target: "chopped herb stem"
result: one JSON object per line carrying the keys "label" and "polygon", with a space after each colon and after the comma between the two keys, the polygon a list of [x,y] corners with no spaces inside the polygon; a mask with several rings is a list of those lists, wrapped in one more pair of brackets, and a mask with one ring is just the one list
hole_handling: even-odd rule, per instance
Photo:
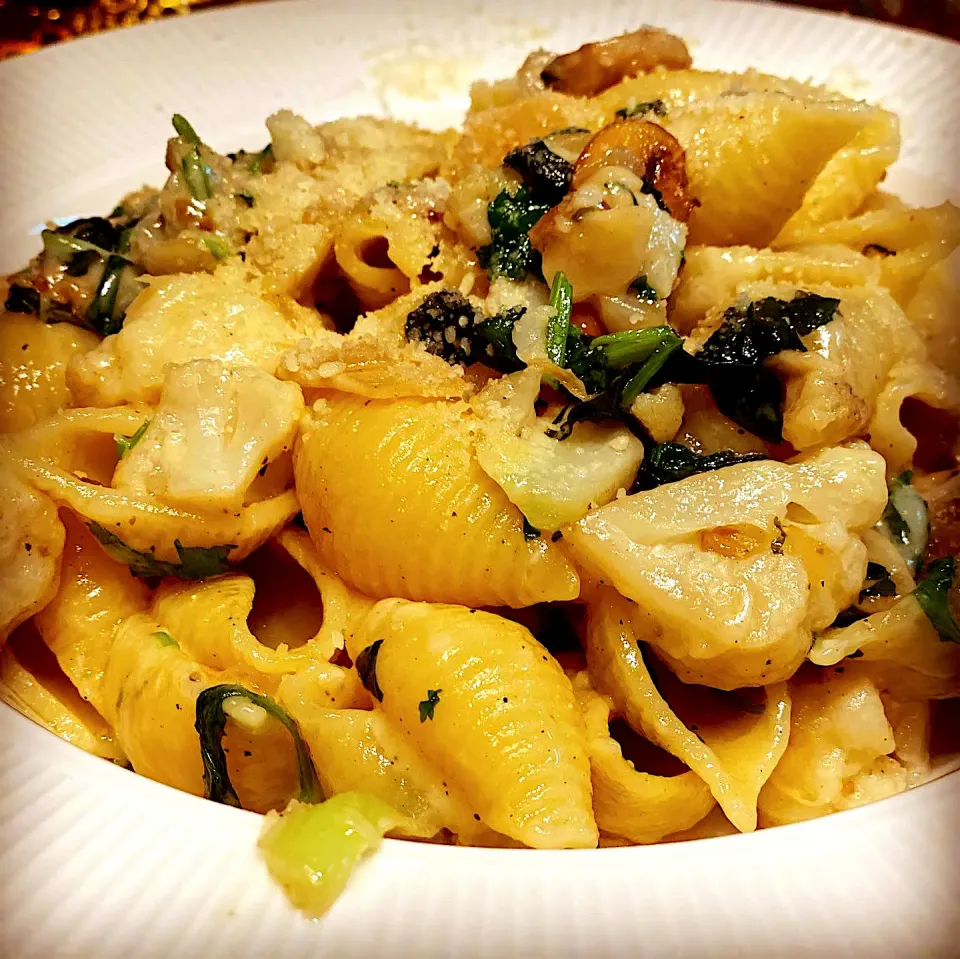
{"label": "chopped herb stem", "polygon": [[572,310],[572,286],[563,272],[557,272],[553,280],[549,302],[554,311],[547,325],[546,338],[546,352],[551,361],[562,368],[566,361],[567,342]]}

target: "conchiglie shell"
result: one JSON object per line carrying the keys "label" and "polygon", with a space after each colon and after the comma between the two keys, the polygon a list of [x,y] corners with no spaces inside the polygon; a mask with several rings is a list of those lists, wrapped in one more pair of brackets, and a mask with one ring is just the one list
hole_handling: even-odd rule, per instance
{"label": "conchiglie shell", "polygon": [[109,726],[90,704],[84,700],[63,672],[30,623],[17,631],[0,653],[0,700],[69,743],[102,758],[124,764],[126,759]]}
{"label": "conchiglie shell", "polygon": [[57,592],[65,533],[54,502],[29,484],[29,478],[3,461],[3,451],[0,447],[0,646],[17,627],[46,606]]}
{"label": "conchiglie shell", "polygon": [[[608,589],[598,590],[589,608],[586,642],[588,667],[597,687],[611,697],[614,705],[632,727],[682,761],[701,778],[732,823],[743,833],[757,827],[757,795],[786,748],[789,729],[790,701],[783,683],[765,689],[766,703],[760,715],[713,715],[706,709],[698,708],[696,692],[686,696],[688,723],[681,720],[651,676],[638,643],[643,631],[635,623],[644,619],[636,606]],[[680,831],[694,824],[688,822],[669,831]],[[682,684],[673,681],[673,689],[682,690]]]}
{"label": "conchiglie shell", "polygon": [[[376,677],[383,696],[379,705],[394,727],[438,769],[444,782],[453,783],[464,796],[471,810],[493,830],[535,848],[595,847],[598,835],[592,812],[589,762],[584,728],[570,682],[559,665],[524,627],[495,615],[460,607],[410,603],[402,600],[384,600],[372,610],[357,643],[365,647],[382,638],[376,661]],[[435,690],[438,698],[431,717],[421,717],[420,704],[428,699],[428,690]]]}
{"label": "conchiglie shell", "polygon": [[830,159],[804,198],[802,206],[783,227],[774,242],[778,245],[788,245],[793,237],[801,237],[812,227],[853,215],[883,179],[888,168],[898,159],[900,151],[900,124],[896,115],[883,110],[875,109],[872,117],[853,139]]}
{"label": "conchiglie shell", "polygon": [[538,602],[576,598],[579,590],[578,575],[555,545],[542,539],[524,540],[521,514],[477,464],[461,407],[452,404],[409,400],[393,402],[363,401],[347,395],[332,395],[307,416],[295,453],[296,486],[306,522],[323,563],[354,587],[372,596],[455,602],[476,606],[523,606]]}
{"label": "conchiglie shell", "polygon": [[586,725],[593,787],[593,806],[598,828],[605,833],[623,837],[635,843],[654,843],[671,834],[691,828],[703,819],[716,804],[706,784],[697,774],[691,771],[670,778],[638,771],[623,757],[620,746],[609,734],[609,723],[612,710],[612,701],[593,690],[585,673],[576,677],[575,686]]}
{"label": "conchiglie shell", "polygon": [[[714,100],[728,91],[743,93],[750,91],[774,91],[799,96],[818,95],[820,91],[796,81],[768,75],[751,70],[739,74],[720,71],[690,70],[659,70],[626,79],[594,97],[593,102],[602,109],[604,123],[613,122],[617,110],[630,108],[638,104],[660,101],[664,104],[667,114],[695,103]],[[655,115],[652,120],[659,122]]]}
{"label": "conchiglie shell", "polygon": [[64,512],[64,523],[67,535],[59,588],[53,599],[34,619],[43,640],[53,653],[64,672],[82,696],[102,714],[106,715],[106,701],[103,694],[103,679],[112,646],[114,632],[125,618],[147,609],[151,594],[143,582],[133,577],[128,568],[110,559],[87,528],[72,514]]}
{"label": "conchiglie shell", "polygon": [[749,246],[725,247],[702,246],[688,247],[680,284],[672,296],[669,316],[671,324],[687,335],[714,309],[720,310],[734,304],[738,295],[748,284],[760,281],[769,281],[792,284],[794,288],[810,289],[811,285],[830,284],[839,287],[872,285],[880,281],[880,269],[877,262],[842,245],[834,244],[789,251],[759,250]]}
{"label": "conchiglie shell", "polygon": [[325,708],[323,703],[295,702],[282,696],[281,703],[296,721],[308,746],[326,797],[351,791],[370,794],[384,801],[404,818],[404,824],[393,831],[394,835],[413,838],[431,838],[447,828],[465,841],[471,841],[484,830],[474,819],[463,798],[457,795],[456,790],[442,785],[440,776],[404,737],[392,729],[386,717],[379,711]]}
{"label": "conchiglie shell", "polygon": [[45,417],[73,404],[73,398],[66,384],[66,368],[73,355],[85,353],[98,345],[100,339],[92,332],[68,323],[48,324],[36,317],[4,312],[0,321],[0,433],[15,432],[26,428]]}
{"label": "conchiglie shell", "polygon": [[453,178],[464,175],[474,163],[487,167],[497,167],[509,151],[534,139],[564,128],[577,127],[596,129],[601,125],[602,109],[592,101],[550,92],[545,92],[500,106],[470,113],[465,120],[461,137],[454,149],[451,161],[440,173]]}
{"label": "conchiglie shell", "polygon": [[[205,668],[168,640],[169,634],[151,615],[137,613],[126,619],[117,630],[105,671],[103,690],[106,716],[135,771],[152,779],[197,795],[203,795],[204,787],[198,736],[195,727],[197,697],[203,689],[223,683],[236,683],[237,676]],[[244,807],[261,812],[284,806],[297,789],[297,764],[289,733],[278,723],[268,718],[262,729],[248,730],[229,722],[224,740],[230,777]],[[243,683],[247,688],[258,691],[251,683]]]}
{"label": "conchiglie shell", "polygon": [[871,118],[871,111],[853,104],[794,98],[776,92],[728,97],[669,115],[663,123],[684,147],[691,191],[700,203],[689,221],[689,241],[702,244],[767,246],[791,215],[801,207],[805,194],[835,152],[850,141]]}
{"label": "conchiglie shell", "polygon": [[882,688],[898,699],[906,700],[950,698],[960,696],[960,646],[954,643],[942,641],[914,596],[909,595],[900,599],[889,609],[874,613],[847,627],[826,630],[818,635],[809,654],[810,661],[821,666],[832,666],[859,651],[861,657],[844,665],[845,669],[871,677]]}

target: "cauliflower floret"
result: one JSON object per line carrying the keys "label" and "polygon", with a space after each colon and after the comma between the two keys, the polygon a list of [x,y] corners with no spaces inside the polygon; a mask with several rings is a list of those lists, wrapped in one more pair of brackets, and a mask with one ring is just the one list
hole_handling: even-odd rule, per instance
{"label": "cauliflower floret", "polygon": [[831,671],[797,678],[790,684],[793,706],[789,745],[759,797],[760,825],[768,826],[800,821],[865,804],[903,791],[909,784],[908,770],[891,755],[896,747],[894,733],[886,716],[879,692],[869,680]]}
{"label": "cauliflower floret", "polygon": [[156,402],[160,395],[166,365],[201,359],[216,360],[229,367],[256,366],[269,373],[275,372],[283,352],[323,327],[318,315],[288,298],[264,294],[255,282],[245,282],[241,264],[227,264],[214,274],[180,274],[155,280],[131,305],[121,332],[106,338],[96,350],[75,358],[68,369],[67,382],[80,404],[106,406],[132,402]]}
{"label": "cauliflower floret", "polygon": [[49,498],[31,488],[10,469],[0,467],[0,642],[4,641],[16,627],[42,608],[53,598],[59,584],[60,564],[65,538],[64,528],[58,517],[56,506]]}
{"label": "cauliflower floret", "polygon": [[480,466],[503,490],[512,503],[518,507],[532,526],[544,530],[554,530],[565,523],[576,521],[592,507],[608,503],[619,490],[630,486],[643,458],[643,444],[622,424],[577,423],[569,437],[562,441],[549,437],[545,431],[552,424],[553,416],[536,417],[534,405],[540,388],[540,374],[526,370],[491,382],[474,400],[473,407],[476,414],[476,454]]}
{"label": "cauliflower floret", "polygon": [[231,368],[211,359],[171,367],[166,376],[161,401],[141,440],[121,459],[114,476],[114,488],[155,496],[172,507],[238,509],[259,471],[292,447],[304,403],[297,385],[280,381],[256,367]]}
{"label": "cauliflower floret", "polygon": [[887,499],[883,458],[861,443],[844,448],[830,449],[793,466],[770,461],[736,465],[621,499],[589,514],[564,534],[579,560],[601,581],[611,583],[647,613],[655,635],[644,636],[684,680],[726,689],[777,682],[792,675],[810,648],[813,630],[824,627],[855,599],[865,573],[867,554],[859,535],[879,519]]}

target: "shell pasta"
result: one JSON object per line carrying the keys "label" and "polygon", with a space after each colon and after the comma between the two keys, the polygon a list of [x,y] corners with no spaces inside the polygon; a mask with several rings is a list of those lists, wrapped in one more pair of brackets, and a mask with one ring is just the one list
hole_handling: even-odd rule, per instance
{"label": "shell pasta", "polygon": [[[811,84],[764,74],[697,70],[682,39],[651,27],[563,54],[533,53],[513,79],[475,83],[462,129],[433,132],[393,120],[348,117],[315,126],[285,110],[269,118],[264,148],[220,155],[178,114],[167,150],[168,181],[130,193],[111,213],[44,229],[41,252],[0,286],[0,699],[91,754],[196,796],[268,814],[262,846],[275,871],[308,823],[357,837],[355,858],[382,837],[490,847],[561,849],[677,841],[776,826],[851,808],[923,784],[960,746],[941,730],[939,701],[960,697],[958,290],[949,257],[960,243],[960,210],[949,202],[919,210],[880,188],[900,149],[900,120],[888,111]],[[294,901],[319,912],[329,899],[301,889]]]}

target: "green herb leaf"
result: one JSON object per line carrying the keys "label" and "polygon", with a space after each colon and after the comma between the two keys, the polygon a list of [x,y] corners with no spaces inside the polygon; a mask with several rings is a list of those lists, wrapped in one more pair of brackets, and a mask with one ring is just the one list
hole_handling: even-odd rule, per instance
{"label": "green herb leaf", "polygon": [[383,702],[383,692],[379,685],[376,672],[377,657],[384,640],[379,639],[361,651],[356,660],[357,671],[362,684],[378,701]]}
{"label": "green herb leaf", "polygon": [[218,259],[222,259],[231,255],[232,251],[228,244],[218,236],[206,233],[203,237],[203,241],[213,255]]}
{"label": "green herb leaf", "polygon": [[917,586],[913,593],[923,610],[943,641],[949,641],[960,644],[960,627],[950,607],[950,592],[953,585],[956,568],[956,559],[951,556],[936,561],[930,564],[924,577]]}
{"label": "green herb leaf", "polygon": [[127,310],[144,285],[137,277],[137,271],[125,257],[111,253],[107,259],[105,268],[95,295],[87,310],[86,318],[91,327],[102,336],[115,334],[122,329]]}
{"label": "green herb leaf", "polygon": [[178,643],[168,632],[160,630],[152,634],[152,638],[156,640],[162,647],[171,646],[179,647]]}
{"label": "green herb leaf", "polygon": [[492,243],[477,250],[478,259],[491,279],[502,276],[512,279],[524,279],[528,273],[540,271],[540,255],[532,248],[528,233],[550,208],[551,204],[539,201],[522,185],[514,195],[504,190],[488,205],[487,216],[491,229]]}
{"label": "green herb leaf", "polygon": [[205,202],[213,196],[213,174],[211,169],[201,156],[198,147],[194,148],[183,155],[181,163],[184,181],[192,197],[200,202]]}
{"label": "green herb leaf", "polygon": [[252,692],[239,685],[225,684],[209,687],[197,696],[195,728],[199,736],[206,798],[239,808],[241,804],[230,780],[222,741],[227,719],[223,704],[231,698],[243,698],[260,707],[283,724],[293,739],[298,761],[300,782],[300,801],[310,803],[321,801],[323,797],[309,752],[296,724],[284,710],[270,697]]}
{"label": "green herb leaf", "polygon": [[114,439],[118,458],[122,458],[139,443],[149,426],[152,420],[148,419],[131,435],[127,436],[122,434],[114,434]]}
{"label": "green herb leaf", "polygon": [[435,707],[439,702],[442,689],[433,690],[431,689],[427,691],[427,698],[419,703],[419,710],[420,722],[423,723],[427,720],[433,720]]}
{"label": "green herb leaf", "polygon": [[178,539],[174,543],[180,562],[172,563],[156,559],[153,555],[133,549],[115,534],[96,522],[89,522],[88,527],[110,556],[115,560],[128,566],[134,575],[141,578],[152,579],[170,576],[183,580],[196,580],[218,575],[228,570],[227,555],[236,548],[235,544],[210,547],[183,547]]}
{"label": "green herb leaf", "polygon": [[660,99],[656,100],[636,103],[615,111],[616,118],[624,119],[649,113],[653,113],[659,117],[665,117],[668,112],[668,108],[664,101]]}
{"label": "green herb leaf", "polygon": [[768,458],[760,453],[738,453],[728,450],[703,455],[677,443],[663,443],[649,449],[646,453],[631,492],[650,489],[698,474],[717,470],[741,463],[761,461]]}
{"label": "green herb leaf", "polygon": [[563,272],[558,271],[554,277],[550,293],[549,304],[555,310],[547,325],[545,350],[550,360],[562,368],[566,362],[567,342],[572,310],[572,286]]}
{"label": "green herb leaf", "polygon": [[524,515],[522,518],[522,529],[525,542],[540,538],[541,534],[541,530],[532,525]]}
{"label": "green herb leaf", "polygon": [[174,114],[172,118],[172,124],[177,134],[187,142],[195,146],[200,145],[201,141],[195,130],[186,118],[179,114]]}
{"label": "green herb leaf", "polygon": [[659,302],[659,297],[656,291],[649,283],[646,274],[639,276],[630,283],[628,289],[636,294],[639,299],[643,302],[655,305]]}
{"label": "green herb leaf", "polygon": [[660,344],[653,353],[627,383],[623,390],[620,401],[625,410],[629,408],[640,393],[644,391],[672,354],[682,347],[684,341],[676,334],[671,331],[670,335],[665,334]]}
{"label": "green herb leaf", "polygon": [[917,572],[926,550],[929,537],[929,521],[926,503],[911,483],[912,473],[908,471],[890,481],[888,502],[878,526],[880,530],[892,541],[912,572]]}
{"label": "green herb leaf", "polygon": [[895,596],[897,592],[896,586],[887,569],[883,565],[873,562],[867,562],[866,579],[869,585],[861,590],[859,596],[859,602],[869,599],[875,598]]}
{"label": "green herb leaf", "polygon": [[274,159],[273,145],[270,143],[265,146],[251,161],[248,166],[249,172],[253,174],[260,174],[264,172],[264,168],[268,163]]}

